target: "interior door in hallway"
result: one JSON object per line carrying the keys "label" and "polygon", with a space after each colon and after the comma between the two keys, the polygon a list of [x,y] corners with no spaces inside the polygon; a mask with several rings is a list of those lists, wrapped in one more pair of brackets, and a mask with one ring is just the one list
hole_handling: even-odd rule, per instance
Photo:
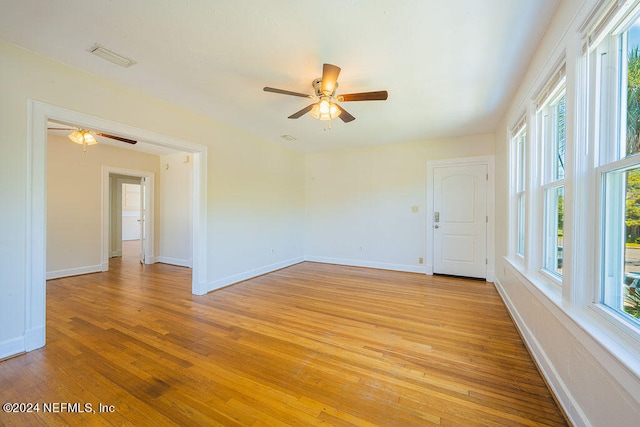
{"label": "interior door in hallway", "polygon": [[140,177],[140,203],[139,207],[140,211],[139,213],[140,235],[140,264],[146,264],[147,262],[147,214],[147,207],[149,190],[148,185],[148,181],[146,177]]}
{"label": "interior door in hallway", "polygon": [[433,240],[433,273],[479,278],[487,278],[487,268],[487,165],[483,164],[475,165],[436,167],[433,171]]}

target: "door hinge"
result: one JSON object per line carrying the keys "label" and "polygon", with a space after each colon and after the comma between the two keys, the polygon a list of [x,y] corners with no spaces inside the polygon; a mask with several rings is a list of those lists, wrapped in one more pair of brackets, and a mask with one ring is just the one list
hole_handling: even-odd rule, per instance
{"label": "door hinge", "polygon": [[486,177],[487,182],[489,180],[489,176],[487,172]]}
{"label": "door hinge", "polygon": [[488,260],[486,257],[485,262],[485,264],[488,265]]}

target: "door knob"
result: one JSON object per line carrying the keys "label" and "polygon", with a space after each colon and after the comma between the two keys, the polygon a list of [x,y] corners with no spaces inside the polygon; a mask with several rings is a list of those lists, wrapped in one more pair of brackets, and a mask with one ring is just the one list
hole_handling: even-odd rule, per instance
{"label": "door knob", "polygon": [[434,224],[434,226],[433,227],[437,229],[439,228],[439,225],[438,224]]}

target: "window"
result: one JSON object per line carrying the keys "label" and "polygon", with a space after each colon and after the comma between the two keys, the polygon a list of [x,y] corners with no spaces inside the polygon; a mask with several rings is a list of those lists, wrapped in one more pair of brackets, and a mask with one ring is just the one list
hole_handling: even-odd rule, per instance
{"label": "window", "polygon": [[596,120],[599,125],[598,144],[599,152],[597,176],[601,184],[600,204],[601,208],[600,283],[599,302],[632,324],[640,325],[640,130],[640,19],[637,15],[617,32],[612,32],[597,46],[596,67],[599,73],[599,108],[596,113]]}
{"label": "window", "polygon": [[525,243],[526,233],[525,229],[526,213],[526,168],[527,158],[526,154],[527,142],[526,124],[523,117],[520,125],[516,126],[515,135],[513,138],[515,158],[515,198],[516,238],[515,251],[518,256],[525,257]]}
{"label": "window", "polygon": [[542,221],[542,270],[558,279],[562,278],[564,238],[564,205],[565,183],[566,123],[566,97],[564,71],[563,66],[551,81],[549,88],[544,94],[539,103],[538,116],[541,159]]}

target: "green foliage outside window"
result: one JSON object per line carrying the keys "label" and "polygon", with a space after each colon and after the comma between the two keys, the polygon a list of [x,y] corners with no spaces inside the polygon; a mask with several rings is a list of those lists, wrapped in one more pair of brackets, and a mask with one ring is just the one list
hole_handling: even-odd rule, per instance
{"label": "green foliage outside window", "polygon": [[[628,156],[640,152],[640,46],[635,46],[629,49],[627,68],[627,125],[626,152]],[[634,169],[626,172],[625,222],[627,233],[627,243],[640,243],[640,169]],[[624,301],[623,308],[625,312],[636,318],[640,318],[640,289],[633,286],[624,286]]]}
{"label": "green foliage outside window", "polygon": [[640,46],[635,46],[629,50],[628,59],[627,94],[627,130],[626,147],[627,155],[638,153],[640,150]]}
{"label": "green foliage outside window", "polygon": [[632,287],[625,286],[625,299],[624,310],[633,317],[640,318],[640,289]]}

